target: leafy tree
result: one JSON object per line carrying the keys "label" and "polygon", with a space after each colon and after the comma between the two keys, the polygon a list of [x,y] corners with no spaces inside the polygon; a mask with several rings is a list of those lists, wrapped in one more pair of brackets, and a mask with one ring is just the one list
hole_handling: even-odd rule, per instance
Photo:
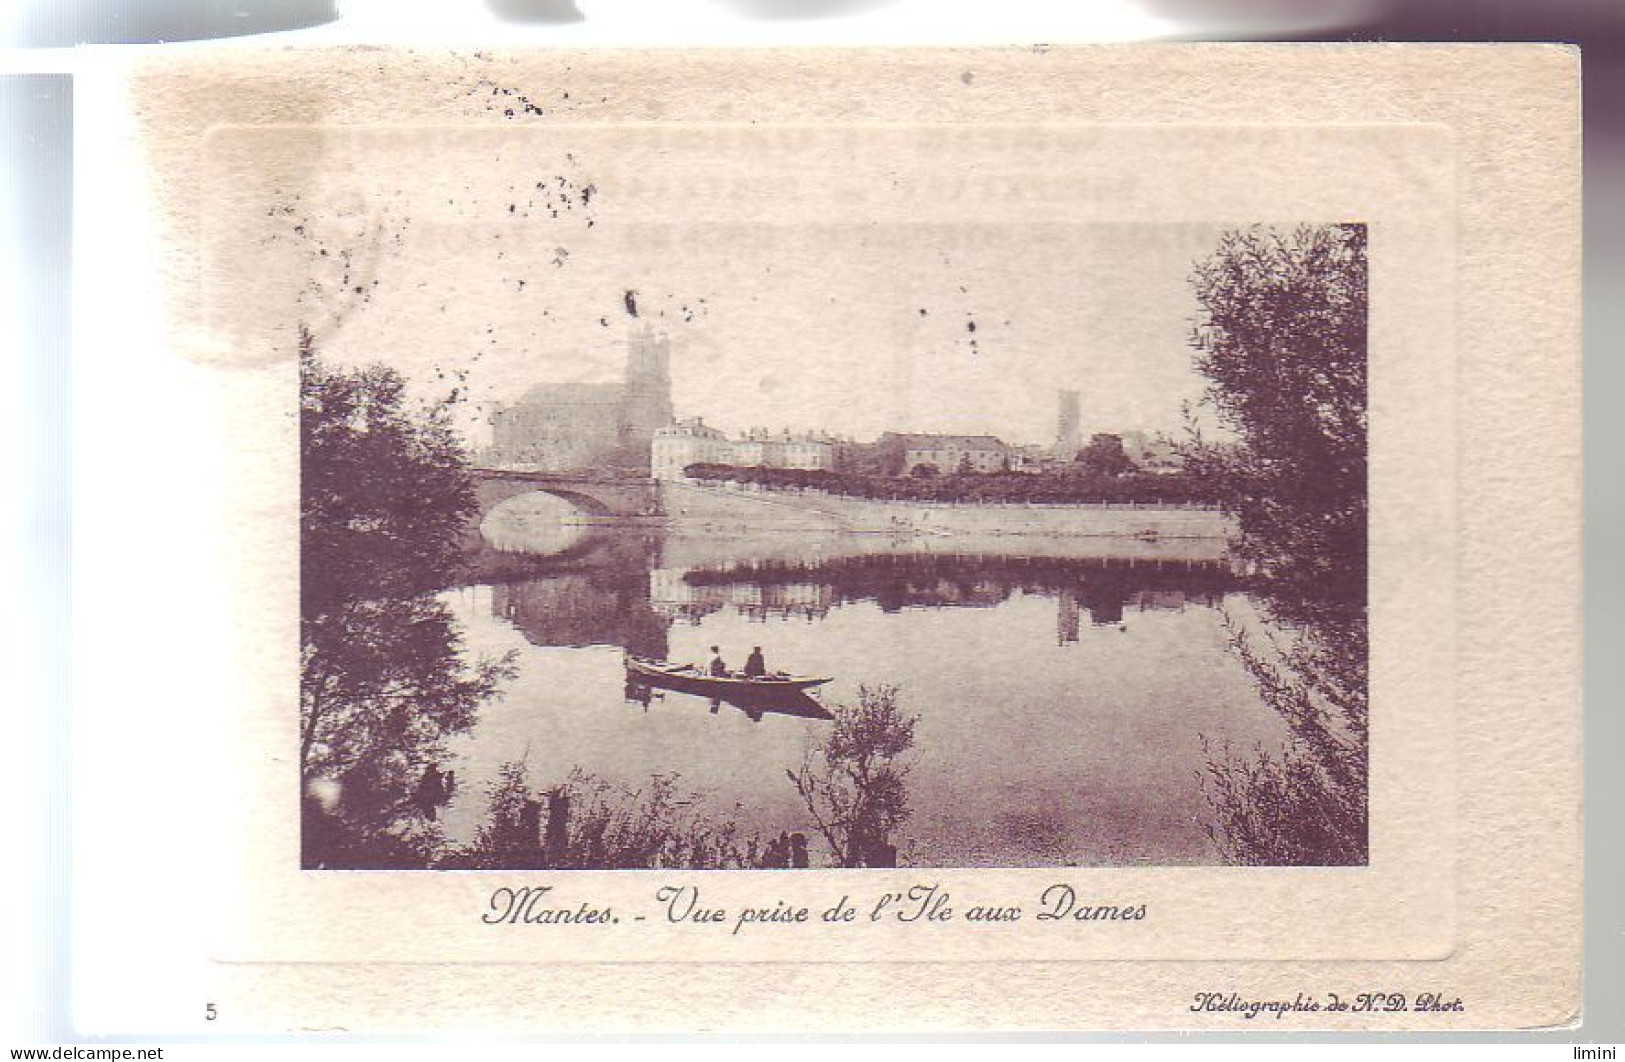
{"label": "leafy tree", "polygon": [[859,691],[859,706],[836,708],[832,732],[817,749],[809,751],[800,770],[788,774],[840,867],[889,865],[895,861],[895,849],[889,844],[889,836],[909,815],[905,782],[909,767],[899,759],[913,747],[917,717],[905,716],[898,705],[896,686],[863,687]]}
{"label": "leafy tree", "polygon": [[1367,385],[1367,237],[1364,225],[1303,226],[1289,235],[1261,228],[1223,234],[1214,255],[1197,266],[1191,282],[1205,314],[1196,328],[1197,368],[1212,381],[1204,399],[1240,442],[1233,447],[1196,444],[1187,452],[1196,473],[1216,483],[1241,521],[1245,555],[1263,569],[1284,598],[1364,604],[1366,565]]}
{"label": "leafy tree", "polygon": [[477,509],[466,453],[450,421],[451,399],[414,412],[407,407],[403,377],[381,364],[358,370],[336,369],[319,358],[307,333],[301,337],[301,513],[302,603],[307,616],[347,600],[416,592],[445,585],[457,566],[461,540],[468,519]]}
{"label": "leafy tree", "polygon": [[1204,400],[1238,441],[1220,446],[1196,438],[1184,451],[1189,471],[1215,487],[1240,526],[1237,552],[1251,569],[1251,585],[1270,630],[1262,648],[1245,630],[1232,626],[1232,645],[1263,697],[1287,724],[1290,738],[1280,754],[1228,755],[1210,763],[1205,785],[1218,816],[1215,838],[1230,859],[1248,863],[1331,865],[1365,863],[1367,856],[1368,757],[1366,481],[1367,235],[1363,225],[1303,226],[1288,234],[1260,227],[1223,234],[1213,255],[1198,263],[1191,279],[1202,313],[1193,336],[1197,368],[1212,381]]}
{"label": "leafy tree", "polygon": [[437,843],[434,802],[423,798],[423,778],[444,763],[446,738],[471,726],[478,708],[513,671],[510,659],[465,663],[461,634],[448,609],[432,593],[455,575],[460,536],[475,504],[465,454],[449,423],[446,403],[416,413],[407,408],[401,376],[383,367],[344,371],[325,364],[306,333],[301,338],[301,661],[299,765],[307,796],[319,791],[329,799],[305,802],[306,866],[422,866]]}
{"label": "leafy tree", "polygon": [[353,600],[330,611],[303,617],[300,762],[303,775],[342,778],[361,768],[388,789],[404,791],[435,758],[439,739],[472,726],[478,706],[491,696],[510,671],[506,661],[468,668],[462,661],[462,638],[448,609],[431,595]]}
{"label": "leafy tree", "polygon": [[1133,471],[1134,466],[1127,455],[1120,435],[1099,433],[1093,435],[1089,443],[1079,451],[1074,462],[1089,472],[1099,476],[1114,477]]}

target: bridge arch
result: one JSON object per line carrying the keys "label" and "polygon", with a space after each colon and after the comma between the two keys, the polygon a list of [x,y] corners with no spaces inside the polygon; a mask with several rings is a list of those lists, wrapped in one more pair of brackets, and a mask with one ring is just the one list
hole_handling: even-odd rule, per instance
{"label": "bridge arch", "polygon": [[613,505],[594,495],[583,491],[555,486],[538,486],[527,489],[516,490],[485,510],[487,516],[497,507],[511,500],[537,494],[543,494],[566,501],[589,516],[611,518],[620,515]]}
{"label": "bridge arch", "polygon": [[659,516],[661,509],[658,485],[650,479],[625,479],[599,476],[475,469],[472,476],[477,508],[470,518],[467,534],[469,545],[477,547],[481,541],[480,529],[491,512],[504,502],[524,495],[540,493],[560,498],[592,517],[604,519]]}

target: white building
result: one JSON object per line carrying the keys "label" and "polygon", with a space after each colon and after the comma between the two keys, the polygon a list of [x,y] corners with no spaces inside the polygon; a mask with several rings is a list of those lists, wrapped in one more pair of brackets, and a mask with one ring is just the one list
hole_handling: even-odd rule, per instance
{"label": "white building", "polygon": [[683,478],[685,467],[696,463],[733,464],[733,445],[720,430],[704,425],[702,418],[694,417],[654,430],[651,447],[651,475],[656,479],[670,480]]}
{"label": "white building", "polygon": [[794,435],[787,431],[771,433],[763,429],[753,429],[740,439],[730,440],[721,432],[705,425],[698,417],[675,423],[654,433],[651,456],[651,475],[657,479],[682,479],[684,467],[697,463],[711,463],[745,467],[762,467],[796,469],[833,469],[835,440],[824,435],[810,434]]}
{"label": "white building", "polygon": [[743,467],[760,467],[805,469],[829,469],[834,467],[834,438],[821,434],[793,434],[786,430],[775,433],[760,428],[749,430],[741,439],[734,441],[734,464]]}
{"label": "white building", "polygon": [[815,470],[828,470],[834,467],[834,441],[823,436],[807,435],[793,436],[786,434],[773,444],[774,452],[769,455],[773,462],[769,467]]}

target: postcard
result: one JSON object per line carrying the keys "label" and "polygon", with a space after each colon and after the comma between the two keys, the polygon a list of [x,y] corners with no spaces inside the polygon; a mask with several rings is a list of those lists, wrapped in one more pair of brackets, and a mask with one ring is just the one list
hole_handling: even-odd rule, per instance
{"label": "postcard", "polygon": [[[198,1030],[1449,1030],[1564,1025],[1579,1011],[1578,59],[1558,47],[1187,47],[932,51],[613,52],[233,51],[129,66],[119,82],[146,183],[106,193],[149,216],[162,270],[150,345],[125,354],[82,341],[82,366],[108,401],[88,458],[103,467],[161,377],[188,423],[159,499],[183,493],[190,558],[166,577],[173,606],[123,638],[188,646],[196,677],[139,696],[201,727],[195,793],[211,839],[188,857],[207,890]],[[90,681],[81,702],[94,761],[122,771],[120,704]],[[97,269],[132,269],[140,250],[111,248]]]}

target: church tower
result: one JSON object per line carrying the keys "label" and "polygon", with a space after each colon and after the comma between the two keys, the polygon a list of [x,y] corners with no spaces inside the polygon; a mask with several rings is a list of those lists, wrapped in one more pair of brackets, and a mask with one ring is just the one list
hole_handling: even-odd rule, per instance
{"label": "church tower", "polygon": [[655,430],[671,423],[674,416],[670,372],[670,340],[665,334],[657,334],[646,324],[633,330],[629,336],[625,380],[624,403],[621,426],[625,441],[646,449]]}

